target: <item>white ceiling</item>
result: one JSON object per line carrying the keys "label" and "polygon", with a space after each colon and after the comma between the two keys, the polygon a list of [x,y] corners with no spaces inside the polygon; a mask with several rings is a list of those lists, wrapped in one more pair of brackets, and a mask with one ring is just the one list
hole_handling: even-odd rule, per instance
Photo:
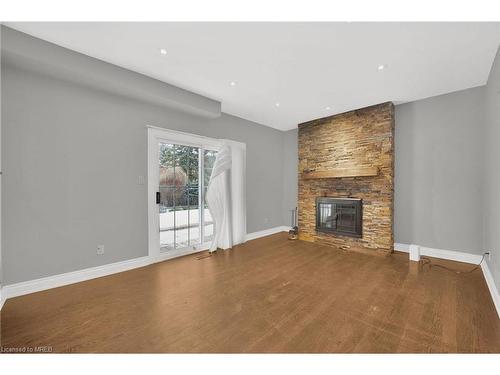
{"label": "white ceiling", "polygon": [[[6,23],[11,27],[48,41],[221,101],[224,112],[283,130],[294,128],[298,123],[386,101],[402,103],[485,84],[500,41],[500,23]],[[378,71],[380,64],[387,65],[386,69]],[[162,48],[167,51],[166,56],[159,53]]]}

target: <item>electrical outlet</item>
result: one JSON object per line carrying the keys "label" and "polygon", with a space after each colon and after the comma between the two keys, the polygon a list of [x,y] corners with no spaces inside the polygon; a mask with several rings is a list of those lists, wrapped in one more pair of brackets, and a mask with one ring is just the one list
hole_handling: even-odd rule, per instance
{"label": "electrical outlet", "polygon": [[97,248],[97,252],[96,250],[97,255],[103,255],[104,253],[104,245],[98,245]]}
{"label": "electrical outlet", "polygon": [[144,185],[145,183],[145,177],[141,175],[139,176],[138,177],[138,184],[140,185]]}

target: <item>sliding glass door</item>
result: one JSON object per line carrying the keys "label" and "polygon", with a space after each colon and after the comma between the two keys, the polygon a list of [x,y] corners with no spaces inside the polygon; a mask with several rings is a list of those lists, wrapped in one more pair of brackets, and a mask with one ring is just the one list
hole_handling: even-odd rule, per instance
{"label": "sliding glass door", "polygon": [[159,225],[159,244],[161,253],[176,252],[184,250],[200,249],[202,245],[211,241],[214,231],[214,223],[205,202],[205,195],[217,151],[191,145],[158,140],[158,188],[156,194],[156,201],[158,205]]}

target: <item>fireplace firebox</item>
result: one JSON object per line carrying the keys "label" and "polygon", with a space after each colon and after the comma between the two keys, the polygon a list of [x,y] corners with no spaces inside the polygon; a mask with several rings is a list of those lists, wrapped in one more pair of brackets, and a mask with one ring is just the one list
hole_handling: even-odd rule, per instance
{"label": "fireplace firebox", "polygon": [[362,237],[362,199],[344,198],[318,197],[316,200],[316,231],[358,238]]}

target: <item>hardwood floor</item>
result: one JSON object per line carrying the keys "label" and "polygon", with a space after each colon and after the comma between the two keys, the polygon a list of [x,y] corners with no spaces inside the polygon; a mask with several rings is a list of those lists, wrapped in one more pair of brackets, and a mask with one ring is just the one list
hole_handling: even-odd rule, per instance
{"label": "hardwood floor", "polygon": [[[407,254],[396,253],[389,257],[377,257],[355,253],[347,253],[328,247],[300,241],[288,241],[282,233],[248,242],[234,249],[201,259],[193,255],[164,262],[126,272],[8,300],[1,313],[1,343],[4,348],[50,346],[57,352],[337,352],[345,353],[412,352],[500,352],[500,323],[481,271],[459,275],[440,268],[410,267]],[[447,261],[432,260],[459,269],[471,269],[471,265]]]}

